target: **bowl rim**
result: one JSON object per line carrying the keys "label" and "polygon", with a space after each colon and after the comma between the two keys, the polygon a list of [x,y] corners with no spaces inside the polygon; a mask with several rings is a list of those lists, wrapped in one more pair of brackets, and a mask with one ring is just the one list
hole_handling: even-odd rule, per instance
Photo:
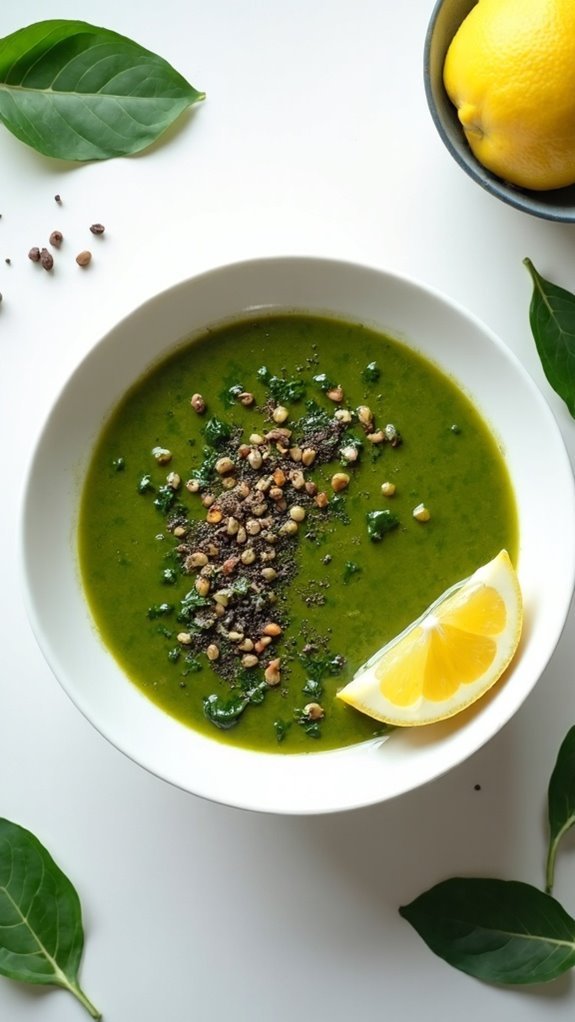
{"label": "bowl rim", "polygon": [[[271,783],[278,783],[282,792],[279,800],[268,783],[255,794],[215,792],[203,775],[200,784],[191,785],[179,776],[180,764],[169,760],[162,768],[129,741],[116,720],[110,721],[91,708],[62,668],[59,651],[44,630],[42,605],[34,585],[34,560],[31,556],[31,531],[34,521],[37,479],[44,449],[60,413],[76,386],[125,330],[146,321],[154,307],[163,308],[188,292],[223,282],[235,275],[269,273],[278,277],[298,273],[305,279],[314,273],[341,274],[369,283],[417,293],[420,298],[479,332],[518,378],[554,440],[556,460],[562,472],[563,502],[575,510],[575,483],[568,454],[553,413],[532,378],[516,356],[480,319],[443,293],[408,276],[366,264],[322,257],[289,255],[249,259],[212,267],[157,293],[126,314],[81,359],[56,396],[35,443],[26,474],[19,543],[26,610],[36,639],[56,678],[79,710],[110,743],[151,773],[184,790],[222,804],[265,812],[300,815],[338,812],[368,806],[400,796],[435,779],[459,765],[491,739],[519,709],[547,665],[564,628],[575,585],[575,523],[565,539],[562,610],[554,620],[539,673],[511,701],[509,712],[497,718],[487,732],[466,725],[436,742],[446,747],[448,753],[423,777],[414,779],[409,772],[398,780],[393,791],[383,795],[371,785],[358,792],[353,785],[345,787],[341,795],[318,804],[305,795],[303,764],[330,760],[329,771],[343,779],[351,757],[361,757],[364,780],[377,763],[382,741],[330,751],[287,756],[228,748],[217,741],[200,736],[200,745],[211,745],[209,760],[233,769],[242,757],[256,758],[260,764],[265,760]],[[170,335],[170,341],[148,365],[178,348],[179,340]],[[127,684],[151,709],[157,721],[163,712],[148,700],[128,680]],[[190,735],[190,730],[169,717],[170,723]],[[294,309],[309,311],[307,304],[294,303]],[[132,380],[139,378],[147,367],[139,367]],[[193,756],[197,754],[198,736],[195,732]],[[418,745],[418,735],[413,748],[425,748],[425,740]],[[296,779],[295,794],[286,789]],[[465,741],[470,729],[473,741]],[[237,315],[247,315],[245,308]]]}
{"label": "bowl rim", "polygon": [[[516,209],[549,221],[567,223],[575,222],[575,203],[569,212],[559,205],[548,204],[538,196],[547,195],[559,195],[568,188],[575,196],[575,184],[561,189],[541,191],[522,189],[507,182],[490,171],[479,162],[470,149],[461,130],[461,149],[456,145],[445,125],[436,100],[431,70],[432,54],[436,24],[447,0],[436,0],[425,34],[423,53],[423,71],[424,89],[429,110],[437,131],[446,148],[459,166],[478,184],[490,194]],[[442,80],[439,87],[446,100],[449,102]],[[470,0],[470,10],[477,4],[478,0]]]}

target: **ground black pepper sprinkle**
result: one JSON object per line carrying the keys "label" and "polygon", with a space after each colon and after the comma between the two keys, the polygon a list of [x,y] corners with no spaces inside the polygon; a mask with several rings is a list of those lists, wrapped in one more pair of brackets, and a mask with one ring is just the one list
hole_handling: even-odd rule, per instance
{"label": "ground black pepper sprinkle", "polygon": [[61,203],[62,205],[62,200],[60,194],[56,194],[54,197],[55,202],[60,205]]}

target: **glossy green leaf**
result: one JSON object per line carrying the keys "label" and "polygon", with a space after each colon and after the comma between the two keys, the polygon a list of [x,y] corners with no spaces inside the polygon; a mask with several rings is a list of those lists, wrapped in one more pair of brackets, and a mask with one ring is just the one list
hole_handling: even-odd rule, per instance
{"label": "glossy green leaf", "polygon": [[571,727],[560,748],[550,780],[548,794],[549,840],[546,871],[546,889],[549,894],[552,890],[554,881],[555,863],[558,847],[563,835],[575,824],[575,727]]}
{"label": "glossy green leaf", "polygon": [[439,884],[421,895],[410,904],[401,908],[400,913],[416,930],[433,952],[461,971],[488,982],[500,984],[532,984],[550,981],[575,965],[575,922],[554,898],[523,882],[476,878],[453,878]]}
{"label": "glossy green leaf", "polygon": [[131,40],[112,31],[76,20],[49,20],[32,24],[0,40],[0,119],[11,132],[28,145],[48,156],[75,161],[97,160],[138,152],[156,140],[188,106],[204,98],[169,63]]}
{"label": "glossy green leaf", "polygon": [[74,887],[35,836],[23,828],[5,819],[0,819],[0,974],[10,978],[34,984],[55,985],[66,989],[76,996],[93,1018],[100,1019],[101,1015],[78,985],[78,972],[84,941],[80,902]]}
{"label": "glossy green leaf", "polygon": [[575,295],[545,279],[538,273],[530,259],[526,258],[524,262],[531,276],[533,283],[533,293],[529,311],[530,325],[542,366],[550,385],[565,402],[572,416],[575,417]]}

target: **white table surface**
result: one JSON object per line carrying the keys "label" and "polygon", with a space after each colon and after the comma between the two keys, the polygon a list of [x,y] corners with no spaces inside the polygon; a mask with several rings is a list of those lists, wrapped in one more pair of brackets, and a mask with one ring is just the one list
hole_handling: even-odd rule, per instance
{"label": "white table surface", "polygon": [[[108,328],[154,292],[210,266],[250,255],[308,253],[342,257],[398,271],[439,289],[481,317],[515,351],[548,398],[572,456],[575,452],[575,425],[543,377],[527,321],[531,284],[521,259],[528,255],[543,274],[575,289],[575,228],[529,217],[502,204],[475,185],[454,163],[434,130],[424,97],[421,54],[433,0],[314,0],[153,0],[22,1],[1,7],[0,35],[46,17],[82,18],[128,35],[165,57],[209,98],[149,151],[136,158],[73,166],[42,158],[0,128],[0,417],[2,480],[0,527],[2,669],[0,673],[0,814],[35,831],[76,885],[83,904],[87,940],[80,980],[108,1022],[241,1022],[391,1018],[405,1020],[572,1019],[575,996],[570,977],[530,992],[495,989],[463,976],[432,955],[396,910],[442,877],[468,873],[543,882],[546,786],[560,742],[575,719],[573,676],[575,628],[569,623],[548,668],[516,717],[484,748],[450,774],[392,803],[335,816],[286,818],[251,814],[202,801],[149,775],[106,742],[74,707],[43,661],[24,612],[18,540],[23,473],[48,410],[68,374]],[[75,1022],[88,1016],[65,991],[35,989],[0,978],[0,1017],[11,1022]],[[95,257],[88,272],[61,256],[52,276],[29,263],[27,250],[61,228],[68,255],[89,246]],[[570,912],[575,910],[573,841],[559,861],[556,892]],[[95,240],[87,229],[94,220],[105,223],[106,235]]]}

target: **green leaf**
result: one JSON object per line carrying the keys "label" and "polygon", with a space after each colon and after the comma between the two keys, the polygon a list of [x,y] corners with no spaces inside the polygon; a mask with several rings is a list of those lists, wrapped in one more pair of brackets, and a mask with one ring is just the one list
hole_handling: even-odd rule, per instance
{"label": "green leaf", "polygon": [[80,902],[74,887],[55,863],[48,852],[32,833],[5,819],[0,819],[0,974],[18,980],[35,984],[58,985],[74,994],[93,1018],[98,1019],[102,1016],[79,987],[77,977],[84,941]]}
{"label": "green leaf", "polygon": [[523,882],[476,878],[453,878],[440,883],[400,909],[400,913],[416,930],[433,952],[457,969],[490,983],[507,984],[532,984],[550,981],[575,965],[575,922],[554,898]]}
{"label": "green leaf", "polygon": [[47,156],[74,161],[98,160],[139,152],[154,142],[188,106],[204,98],[204,94],[197,91],[165,60],[122,35],[81,21],[69,20],[49,20],[33,24],[0,39],[0,120],[19,139]]}
{"label": "green leaf", "polygon": [[374,542],[378,542],[382,540],[385,534],[386,534],[399,526],[399,520],[395,514],[388,509],[366,512],[367,529],[370,540]]}
{"label": "green leaf", "polygon": [[543,278],[534,267],[529,258],[523,260],[533,280],[533,293],[529,311],[530,325],[542,366],[548,381],[557,394],[565,401],[571,415],[575,418],[575,295]]}
{"label": "green leaf", "polygon": [[553,889],[556,855],[561,838],[575,824],[575,727],[572,727],[567,734],[559,750],[555,766],[550,779],[548,797],[549,840],[546,870],[546,889],[549,894]]}

